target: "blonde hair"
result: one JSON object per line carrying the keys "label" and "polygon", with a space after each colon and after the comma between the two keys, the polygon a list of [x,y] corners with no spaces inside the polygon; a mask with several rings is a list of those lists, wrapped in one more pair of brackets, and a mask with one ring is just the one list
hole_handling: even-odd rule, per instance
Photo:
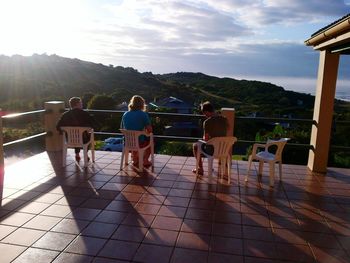
{"label": "blonde hair", "polygon": [[145,109],[145,101],[142,97],[138,95],[134,95],[130,100],[130,101],[128,105],[128,109],[131,110],[140,110],[144,111]]}

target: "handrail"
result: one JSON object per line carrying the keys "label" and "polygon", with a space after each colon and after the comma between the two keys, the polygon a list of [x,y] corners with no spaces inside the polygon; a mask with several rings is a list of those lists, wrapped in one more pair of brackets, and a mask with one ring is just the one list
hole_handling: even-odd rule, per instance
{"label": "handrail", "polygon": [[[148,114],[153,115],[165,115],[178,116],[195,117],[204,117],[204,115],[198,114],[194,114],[176,113],[158,112],[148,112]],[[102,110],[90,109],[86,109],[86,111],[91,112],[111,113],[125,113],[125,111],[117,110]],[[68,110],[67,108],[66,110]]]}
{"label": "handrail", "polygon": [[[314,121],[311,119],[302,119],[298,118],[296,119],[273,117],[253,117],[237,116],[234,118],[241,120],[266,121],[292,122],[302,122],[311,123]],[[154,137],[163,140],[188,141],[188,142],[193,141],[200,139],[201,138],[193,137],[172,136],[160,135],[154,135]],[[168,113],[164,112],[149,112],[150,115],[155,115],[162,116],[160,115],[169,116],[175,116],[198,117],[202,117],[205,115],[197,114]],[[38,110],[20,113],[15,113],[2,116],[1,118],[7,119],[14,118],[26,115],[47,112],[44,108],[43,110]],[[3,147],[19,143],[39,137],[47,135],[47,132],[41,133],[3,144]],[[114,113],[122,114],[126,111],[116,110],[107,110],[87,109],[88,112]],[[313,147],[308,144],[302,144],[290,143],[287,145],[298,147],[304,147],[310,149]],[[104,135],[121,136],[121,133],[105,132],[94,132],[99,135]],[[343,146],[331,145],[330,149],[349,150],[350,147]],[[243,140],[238,140],[237,143],[243,143],[252,144],[257,143],[257,141]],[[350,122],[346,121],[336,121],[336,123],[342,124],[346,124],[350,123]]]}
{"label": "handrail", "polygon": [[[37,110],[25,112],[17,113],[13,113],[5,115],[0,117],[2,123],[2,119],[11,119],[28,115],[42,113],[46,112],[45,108],[41,110]],[[42,133],[41,133],[33,135],[23,138],[5,143],[2,144],[2,147],[5,147],[10,145],[15,144],[33,139],[38,137],[43,136],[47,134],[48,133],[44,132]],[[2,139],[3,139],[2,128],[3,130],[3,125],[1,125],[1,136],[1,142],[3,142]]]}
{"label": "handrail", "polygon": [[234,117],[237,119],[246,120],[252,120],[250,119],[261,121],[276,121],[293,122],[308,122],[312,123],[313,121],[312,119],[308,119],[292,118],[294,119],[288,118],[270,117],[251,117],[239,116]]}
{"label": "handrail", "polygon": [[[162,140],[184,141],[189,142],[194,142],[202,138],[197,137],[188,137],[174,136],[158,135],[154,135],[154,138]],[[307,144],[295,143],[288,143],[288,147],[296,147],[308,149],[313,149],[312,145]],[[237,140],[236,144],[249,144],[253,145],[255,143],[261,143],[261,141],[241,140]],[[95,134],[100,135],[122,136],[122,133],[102,132],[94,132]],[[331,146],[332,149],[342,149],[348,151],[350,151],[350,147],[342,146]]]}
{"label": "handrail", "polygon": [[47,134],[47,132],[42,132],[44,133],[41,133],[33,135],[20,139],[8,142],[3,144],[3,148],[4,147],[14,144],[26,141],[39,137],[43,136]]}
{"label": "handrail", "polygon": [[14,118],[26,115],[34,114],[39,113],[46,112],[46,110],[44,109],[42,110],[38,110],[26,112],[20,113],[14,113],[5,115],[0,118],[8,119],[13,118]]}

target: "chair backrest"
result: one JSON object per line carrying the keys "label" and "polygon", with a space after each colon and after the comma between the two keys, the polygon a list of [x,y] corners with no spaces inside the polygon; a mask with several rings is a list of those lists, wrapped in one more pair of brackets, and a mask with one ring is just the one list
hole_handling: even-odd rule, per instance
{"label": "chair backrest", "polygon": [[93,132],[93,129],[90,127],[61,127],[61,129],[65,134],[65,136],[63,136],[63,140],[64,144],[66,144],[67,147],[81,147],[83,144],[84,146],[83,135],[84,133],[88,134]]}
{"label": "chair backrest", "polygon": [[212,145],[214,148],[214,152],[212,156],[215,158],[219,158],[224,157],[228,155],[232,149],[232,145],[237,141],[237,138],[232,136],[226,136],[224,137],[215,137],[207,141],[207,144]]}
{"label": "chair backrest", "polygon": [[128,148],[130,150],[136,150],[140,149],[139,139],[140,138],[138,137],[142,135],[148,136],[152,135],[144,131],[140,131],[130,130],[120,129],[121,132],[124,136],[124,147]]}
{"label": "chair backrest", "polygon": [[275,155],[275,160],[278,161],[282,160],[282,153],[284,148],[286,144],[289,139],[290,138],[282,138],[278,140],[271,140],[269,139],[266,144],[266,150],[272,146],[275,145],[277,147]]}

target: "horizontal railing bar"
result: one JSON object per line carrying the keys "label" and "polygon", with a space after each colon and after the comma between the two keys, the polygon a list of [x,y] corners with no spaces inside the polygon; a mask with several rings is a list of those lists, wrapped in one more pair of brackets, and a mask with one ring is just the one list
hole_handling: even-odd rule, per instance
{"label": "horizontal railing bar", "polygon": [[271,117],[250,117],[236,116],[235,119],[246,120],[263,121],[276,121],[293,122],[306,122],[311,123],[314,121],[311,119],[302,119],[292,118],[294,119],[286,118],[281,118],[275,117],[277,118]]}
{"label": "horizontal railing bar", "polygon": [[[313,119],[300,119],[278,118],[256,117],[250,117],[236,116],[235,119],[240,120],[266,121],[303,122],[313,123]],[[154,137],[163,140],[188,141],[195,141],[201,138],[191,137],[165,136],[164,135],[154,135]],[[169,113],[160,112],[149,112],[150,115],[178,116],[197,117],[202,117],[205,115],[195,114]],[[31,111],[27,112],[10,114],[2,116],[4,119],[14,118],[26,115],[35,114],[45,112],[45,109],[41,110]],[[46,132],[24,138],[10,142],[4,144],[3,146],[8,146],[13,144],[18,143],[38,137],[46,135]],[[107,110],[87,109],[88,112],[116,113],[122,114],[126,111],[114,110]],[[122,133],[102,132],[95,132],[95,134],[102,135],[122,136]],[[303,147],[311,149],[312,145],[304,144],[288,143],[289,146]],[[350,149],[350,147],[342,146],[330,146],[331,149],[348,150]],[[249,144],[260,143],[256,141],[242,140],[238,140],[237,143],[245,143]],[[349,124],[350,122],[346,121],[337,121],[334,123],[345,124]]]}
{"label": "horizontal railing bar", "polygon": [[44,136],[48,133],[44,132],[42,133],[40,133],[35,135],[29,136],[24,138],[9,142],[3,144],[4,147],[15,144],[26,141],[39,137]]}
{"label": "horizontal railing bar", "polygon": [[[313,121],[312,119],[290,118],[267,117],[253,117],[235,116],[235,119],[244,120],[265,121],[275,121],[296,122],[301,122],[312,123]],[[204,115],[198,114],[189,114],[177,113],[157,112],[147,112],[151,115],[162,115],[177,116],[200,117],[204,117]],[[113,113],[118,113],[122,114],[126,112],[125,111],[117,110],[103,110],[91,109],[87,109],[88,112],[92,112]],[[350,121],[335,121],[336,124],[350,124]]]}
{"label": "horizontal railing bar", "polygon": [[[172,136],[158,135],[154,135],[154,138],[157,138],[163,140],[183,141],[189,141],[193,142],[198,140],[202,138],[196,137],[188,137]],[[288,143],[289,146],[301,147],[311,149],[312,147],[311,145],[307,144]],[[122,134],[121,133],[101,132],[93,132],[96,134],[101,135],[105,135],[122,136]],[[256,143],[261,143],[263,142],[259,141],[241,140],[237,140],[237,143],[253,144]],[[350,147],[348,147],[349,148],[350,150]]]}
{"label": "horizontal railing bar", "polygon": [[[162,115],[177,116],[181,116],[198,117],[204,117],[204,115],[194,114],[177,113],[173,113],[157,112],[147,112],[151,115]],[[115,110],[101,110],[91,109],[87,109],[86,111],[90,112],[94,112],[111,113],[121,113],[119,114],[125,113],[125,111]],[[68,110],[67,108],[66,110]]]}
{"label": "horizontal railing bar", "polygon": [[5,115],[0,118],[2,118],[7,119],[19,117],[21,116],[33,114],[45,112],[46,110],[44,109],[42,110],[38,110],[26,112],[20,113],[14,113]]}
{"label": "horizontal railing bar", "polygon": [[340,150],[350,151],[350,147],[344,146],[339,146],[333,145],[335,146],[330,146],[331,149]]}

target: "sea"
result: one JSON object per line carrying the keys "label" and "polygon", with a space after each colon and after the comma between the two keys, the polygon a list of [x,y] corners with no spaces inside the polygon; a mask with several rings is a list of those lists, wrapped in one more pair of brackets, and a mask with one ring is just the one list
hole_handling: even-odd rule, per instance
{"label": "sea", "polygon": [[[248,76],[250,77],[239,76],[237,79],[255,80],[267,82],[283,87],[285,90],[289,90],[297,92],[315,95],[316,91],[316,85],[317,81],[316,78],[291,77],[261,76]],[[350,102],[350,80],[342,79],[338,79],[337,82],[335,98],[341,100]]]}

